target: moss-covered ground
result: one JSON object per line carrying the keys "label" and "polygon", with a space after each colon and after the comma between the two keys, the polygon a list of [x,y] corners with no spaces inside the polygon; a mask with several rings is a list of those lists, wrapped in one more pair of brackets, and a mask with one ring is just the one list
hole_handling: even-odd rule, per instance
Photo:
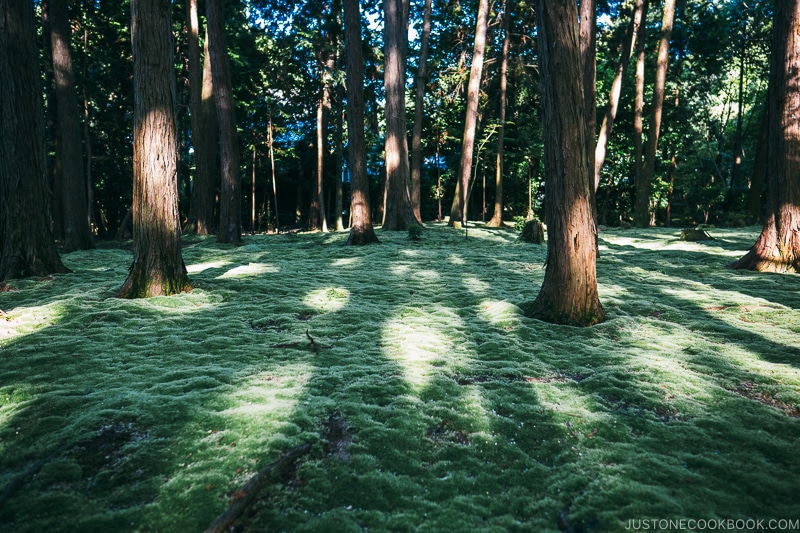
{"label": "moss-covered ground", "polygon": [[624,531],[632,519],[799,519],[800,508],[800,277],[726,270],[754,241],[759,228],[707,230],[716,239],[707,243],[679,242],[680,229],[602,231],[597,275],[608,322],[584,329],[546,324],[523,317],[517,304],[534,298],[542,281],[545,247],[518,242],[513,231],[470,228],[468,236],[433,223],[416,242],[403,233],[381,233],[381,245],[345,248],[346,233],[244,237],[244,247],[219,246],[213,238],[186,238],[183,254],[196,290],[176,296],[132,301],[112,298],[126,276],[132,255],[125,249],[106,248],[63,255],[71,274],[7,283],[0,304],[0,531],[123,531],[198,532],[210,524],[252,474],[302,442],[314,444],[289,476],[266,487],[236,530],[301,532]]}

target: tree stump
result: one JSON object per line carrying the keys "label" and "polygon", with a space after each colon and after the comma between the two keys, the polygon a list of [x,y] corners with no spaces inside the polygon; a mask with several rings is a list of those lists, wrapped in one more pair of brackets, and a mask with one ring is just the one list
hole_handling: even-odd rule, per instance
{"label": "tree stump", "polygon": [[680,241],[694,242],[703,241],[714,240],[705,230],[692,228],[688,228],[681,231]]}
{"label": "tree stump", "polygon": [[521,241],[538,244],[542,244],[545,242],[544,237],[544,228],[542,223],[537,220],[528,220],[525,224],[520,236]]}

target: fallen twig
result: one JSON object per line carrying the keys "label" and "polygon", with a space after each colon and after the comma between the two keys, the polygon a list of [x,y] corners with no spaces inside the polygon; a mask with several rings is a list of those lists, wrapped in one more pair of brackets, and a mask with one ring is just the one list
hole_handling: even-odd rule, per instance
{"label": "fallen twig", "polygon": [[316,353],[318,353],[323,349],[328,349],[332,347],[332,345],[325,346],[316,342],[307,329],[306,332],[306,337],[308,338],[309,344],[305,345],[301,342],[281,343],[272,345],[273,348],[303,348],[310,349]]}
{"label": "fallen twig", "polygon": [[228,510],[214,521],[204,533],[220,533],[226,531],[244,512],[248,506],[252,504],[259,492],[268,481],[285,473],[295,460],[308,452],[312,445],[307,443],[287,451],[279,460],[263,468],[248,481],[231,499],[231,504]]}

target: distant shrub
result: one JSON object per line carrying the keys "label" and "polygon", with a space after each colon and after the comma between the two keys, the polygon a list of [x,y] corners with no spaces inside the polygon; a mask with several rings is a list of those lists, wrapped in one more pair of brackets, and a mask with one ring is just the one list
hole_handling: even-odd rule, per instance
{"label": "distant shrub", "polygon": [[525,225],[527,221],[526,217],[520,216],[515,216],[514,219],[514,229],[519,232],[522,232]]}

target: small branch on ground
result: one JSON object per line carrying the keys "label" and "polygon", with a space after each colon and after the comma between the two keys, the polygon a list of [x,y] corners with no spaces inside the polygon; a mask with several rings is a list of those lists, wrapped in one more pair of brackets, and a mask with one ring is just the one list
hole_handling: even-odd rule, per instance
{"label": "small branch on ground", "polygon": [[277,348],[300,348],[309,349],[318,354],[322,349],[328,349],[332,347],[332,345],[323,345],[316,342],[307,329],[306,332],[306,336],[309,342],[306,346],[303,342],[296,342],[275,344],[270,347]]}
{"label": "small branch on ground", "polygon": [[221,533],[227,530],[244,512],[254,501],[262,488],[270,481],[286,473],[296,460],[310,450],[311,444],[307,443],[288,451],[277,461],[263,468],[246,483],[231,499],[231,504],[228,510],[214,521],[204,533]]}

